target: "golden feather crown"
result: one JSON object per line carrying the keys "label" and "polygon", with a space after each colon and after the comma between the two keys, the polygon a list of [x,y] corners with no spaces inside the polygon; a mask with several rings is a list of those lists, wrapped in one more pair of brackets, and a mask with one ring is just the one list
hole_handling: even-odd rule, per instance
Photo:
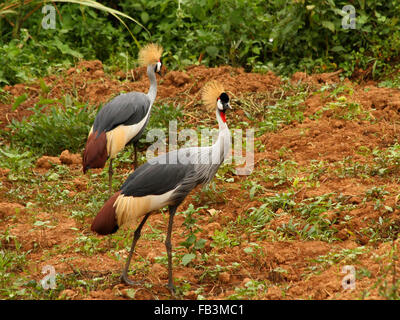
{"label": "golden feather crown", "polygon": [[141,66],[146,66],[151,64],[155,64],[160,60],[163,50],[163,49],[160,45],[152,43],[150,43],[140,49],[138,59]]}
{"label": "golden feather crown", "polygon": [[202,99],[204,103],[209,110],[213,110],[216,106],[217,100],[224,91],[225,91],[223,86],[222,85],[222,84],[215,80],[208,82],[204,87],[202,91]]}

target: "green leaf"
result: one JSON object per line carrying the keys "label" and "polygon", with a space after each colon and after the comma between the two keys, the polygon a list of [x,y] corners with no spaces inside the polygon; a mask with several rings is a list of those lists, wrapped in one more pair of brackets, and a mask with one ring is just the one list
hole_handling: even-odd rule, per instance
{"label": "green leaf", "polygon": [[363,14],[359,17],[357,17],[357,25],[362,25],[368,22],[369,17],[367,15]]}
{"label": "green leaf", "polygon": [[50,223],[48,222],[50,221],[41,221],[39,220],[33,223],[35,224],[32,225],[36,226],[40,226],[38,227],[42,226],[45,226]]}
{"label": "green leaf", "polygon": [[57,38],[55,38],[54,43],[54,44],[61,52],[61,53],[70,55],[76,58],[80,59],[84,56],[82,54],[77,51],[70,48],[67,43],[63,43]]}
{"label": "green leaf", "polygon": [[51,89],[47,86],[42,78],[40,78],[39,81],[42,92],[42,93],[47,94],[50,90]]}
{"label": "green leaf", "polygon": [[204,248],[205,246],[206,240],[204,239],[200,239],[198,240],[197,240],[194,246],[194,249],[199,250]]}
{"label": "green leaf", "polygon": [[246,253],[252,253],[254,251],[252,247],[247,247],[242,250]]}
{"label": "green leaf", "polygon": [[252,48],[252,52],[257,55],[261,54],[259,53],[261,52],[259,47],[255,46]]}
{"label": "green leaf", "polygon": [[393,212],[393,208],[389,206],[386,205],[384,206],[387,211],[392,212]]}
{"label": "green leaf", "polygon": [[325,20],[321,22],[321,23],[323,27],[328,29],[333,32],[335,31],[335,26],[331,21],[327,21]]}
{"label": "green leaf", "polygon": [[127,289],[125,292],[128,297],[132,299],[136,298],[135,297],[136,291],[135,289]]}
{"label": "green leaf", "polygon": [[26,101],[28,97],[26,93],[25,93],[21,95],[16,98],[12,106],[12,111],[15,111],[22,103]]}
{"label": "green leaf", "polygon": [[194,244],[196,240],[196,236],[194,234],[190,234],[185,241],[180,243],[182,245],[188,249]]}
{"label": "green leaf", "polygon": [[182,264],[185,266],[190,263],[194,258],[195,260],[196,255],[194,254],[185,254],[182,258]]}
{"label": "green leaf", "polygon": [[59,179],[59,175],[56,173],[54,172],[50,174],[47,179],[49,180],[47,181],[55,181]]}
{"label": "green leaf", "polygon": [[141,14],[141,19],[144,24],[145,24],[149,21],[149,17],[148,13],[143,11]]}
{"label": "green leaf", "polygon": [[345,50],[342,46],[335,46],[331,48],[331,51],[336,52],[346,51]]}
{"label": "green leaf", "polygon": [[209,46],[206,48],[206,52],[213,58],[215,58],[217,55],[219,51],[219,49],[217,47],[213,46]]}

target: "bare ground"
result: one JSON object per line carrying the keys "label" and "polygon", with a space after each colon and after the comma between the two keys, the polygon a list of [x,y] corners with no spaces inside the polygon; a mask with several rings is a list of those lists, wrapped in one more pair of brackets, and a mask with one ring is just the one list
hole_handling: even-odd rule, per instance
{"label": "bare ground", "polygon": [[[254,174],[250,177],[229,175],[233,179],[229,182],[217,180],[216,187],[227,190],[212,200],[198,188],[191,195],[201,195],[194,206],[199,206],[208,201],[209,207],[198,212],[198,223],[202,230],[197,236],[209,240],[202,251],[209,258],[203,259],[199,253],[196,259],[185,267],[176,261],[174,277],[181,288],[189,284],[187,291],[182,288],[182,298],[195,299],[201,296],[207,299],[225,299],[235,297],[254,299],[384,299],[389,285],[383,288],[384,282],[395,284],[399,270],[392,253],[398,253],[398,231],[400,227],[400,208],[397,203],[399,191],[396,164],[388,167],[389,175],[338,174],[343,161],[349,159],[362,165],[374,165],[372,150],[384,150],[395,144],[399,137],[400,89],[379,88],[376,82],[358,83],[347,80],[340,81],[337,73],[314,75],[296,73],[289,82],[308,86],[309,92],[303,104],[304,120],[281,125],[277,131],[267,132],[256,138],[265,148],[256,149]],[[79,154],[65,153],[59,157],[39,159],[32,171],[36,176],[44,175],[56,165],[68,166],[69,176],[64,182],[71,200],[71,204],[44,206],[41,202],[31,205],[40,194],[45,200],[50,191],[41,189],[40,184],[19,201],[7,192],[16,186],[7,169],[0,169],[0,231],[4,234],[9,231],[21,245],[21,250],[27,254],[27,267],[18,272],[19,276],[38,281],[43,278],[42,266],[53,265],[57,273],[85,281],[100,278],[103,283],[88,291],[81,285],[67,283],[57,297],[73,299],[129,299],[133,297],[129,287],[120,283],[118,278],[128,251],[121,238],[97,237],[100,241],[95,251],[82,250],[78,237],[92,236],[89,227],[93,216],[80,221],[71,217],[71,213],[87,194],[99,192],[91,175],[100,174],[102,170],[95,170],[85,177],[82,173]],[[272,220],[264,226],[265,238],[244,229],[229,227],[231,222],[247,216],[252,208],[261,206],[264,199],[293,189],[293,180],[288,179],[279,185],[273,180],[263,179],[280,161],[292,160],[300,170],[298,177],[307,177],[311,163],[323,163],[321,173],[314,178],[315,184],[300,183],[291,198],[297,202],[331,193],[341,195],[345,204],[355,206],[347,211],[328,210],[324,214],[335,231],[331,241],[312,240],[287,232],[292,215],[281,208],[277,209]],[[181,104],[185,111],[185,121],[194,125],[198,121],[196,115],[205,113],[200,102],[199,93],[206,80],[219,79],[238,103],[249,96],[266,101],[273,100],[283,83],[275,74],[251,74],[231,67],[207,68],[200,66],[181,71],[169,71],[160,80],[158,100]],[[121,91],[147,91],[148,81],[142,69],[111,75],[105,74],[100,61],[83,61],[75,67],[44,79],[50,89],[47,98],[59,98],[67,94],[96,105],[107,101]],[[134,299],[171,299],[165,286],[167,279],[166,265],[160,257],[165,257],[164,239],[168,218],[166,213],[152,215],[143,231],[144,236],[138,243],[131,268],[136,272],[130,277],[148,284],[134,287]],[[39,100],[40,84],[35,82],[4,87],[14,97],[28,92],[28,99],[13,112],[12,103],[0,104],[0,127],[5,128],[11,119],[21,119],[32,112],[27,109]],[[349,90],[339,94],[349,101],[359,104],[367,117],[343,118],[334,110],[322,108],[336,99],[331,94],[332,88],[324,92],[321,87],[334,84],[346,86]],[[342,266],[354,265],[358,273],[355,290],[344,290]],[[184,216],[178,215],[175,221],[172,245],[175,249],[185,238]],[[214,245],[216,232],[225,228],[231,232],[227,237],[235,242],[224,246]],[[367,193],[374,187],[382,187],[387,192],[381,199],[381,206],[376,208],[377,199]],[[245,180],[256,180],[261,187],[254,197],[250,197]],[[249,121],[245,113],[236,104],[234,120]],[[372,228],[381,235],[377,240],[366,231],[374,222],[385,221]],[[195,199],[190,195],[178,210],[186,210]],[[50,221],[51,228],[35,226],[35,221]],[[3,240],[2,247],[14,251],[13,243]],[[126,173],[131,169],[125,164],[119,171]],[[119,237],[133,235],[122,230]],[[153,238],[145,234],[154,234],[154,230],[160,230]],[[269,237],[266,229],[271,230],[273,236]],[[370,150],[366,156],[362,150]],[[116,259],[115,251],[121,259]]]}

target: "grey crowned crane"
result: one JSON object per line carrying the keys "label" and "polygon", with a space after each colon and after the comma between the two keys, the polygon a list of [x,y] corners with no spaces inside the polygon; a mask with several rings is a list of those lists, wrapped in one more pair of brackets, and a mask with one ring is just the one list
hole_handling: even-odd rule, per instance
{"label": "grey crowned crane", "polygon": [[172,273],[171,236],[174,216],[178,207],[189,193],[198,185],[210,182],[216,173],[219,167],[229,153],[231,144],[231,136],[226,121],[225,113],[227,109],[231,109],[228,96],[221,85],[214,80],[205,86],[202,93],[203,100],[208,107],[215,108],[219,129],[218,139],[213,146],[184,148],[172,151],[154,158],[137,168],[126,180],[119,191],[109,198],[95,218],[91,226],[91,230],[102,235],[114,233],[123,225],[134,226],[142,219],[135,231],[131,249],[120,279],[127,284],[132,285],[136,283],[128,279],[128,271],[131,259],[142,228],[150,214],[163,207],[169,206],[169,219],[166,239],[165,243],[168,257],[168,287],[173,294],[174,290]]}
{"label": "grey crowned crane", "polygon": [[83,170],[84,174],[89,168],[104,168],[107,159],[110,158],[109,167],[109,188],[111,194],[112,192],[112,177],[113,173],[112,164],[113,159],[128,143],[133,142],[134,146],[134,162],[135,170],[137,167],[137,154],[136,145],[142,134],[149,120],[151,109],[157,94],[157,86],[156,73],[160,74],[162,65],[160,60],[163,48],[156,44],[148,44],[139,51],[139,61],[142,66],[147,66],[147,73],[150,80],[150,87],[148,93],[134,92],[119,95],[107,103],[99,112],[89,133],[83,156]]}

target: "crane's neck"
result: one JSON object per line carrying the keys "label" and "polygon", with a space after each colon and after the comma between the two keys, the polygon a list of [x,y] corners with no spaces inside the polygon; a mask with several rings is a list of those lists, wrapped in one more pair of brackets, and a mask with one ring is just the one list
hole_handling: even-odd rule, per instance
{"label": "crane's neck", "polygon": [[153,105],[153,103],[156,97],[157,93],[157,82],[155,72],[155,66],[153,65],[148,65],[147,70],[147,74],[149,78],[150,82],[150,86],[149,90],[147,94],[151,102],[151,105]]}
{"label": "crane's neck", "polygon": [[231,143],[231,137],[229,129],[226,123],[225,114],[226,113],[221,112],[217,107],[216,114],[216,115],[219,127],[219,133],[218,138],[216,142],[213,146],[213,151],[215,151],[219,156],[219,164],[221,164],[227,157],[230,151]]}

